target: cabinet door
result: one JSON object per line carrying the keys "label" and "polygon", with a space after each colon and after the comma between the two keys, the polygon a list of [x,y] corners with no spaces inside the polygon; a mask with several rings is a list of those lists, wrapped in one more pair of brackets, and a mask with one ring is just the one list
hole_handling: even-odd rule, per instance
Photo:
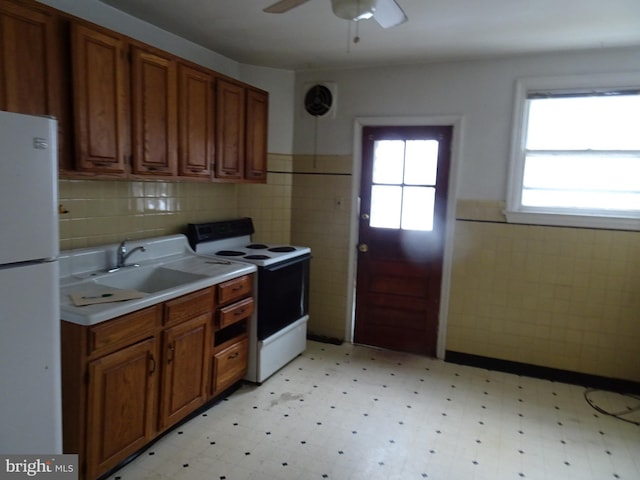
{"label": "cabinet door", "polygon": [[156,348],[154,339],[150,338],[91,362],[88,367],[89,371],[87,432],[87,478],[96,478],[101,474],[112,468],[142,447],[154,437],[154,407],[156,399],[156,364],[155,360]]}
{"label": "cabinet door", "polygon": [[133,172],[137,174],[177,175],[177,168],[176,63],[172,57],[140,48],[134,46],[133,51],[132,79],[134,156],[133,163]]}
{"label": "cabinet door", "polygon": [[212,75],[206,71],[182,64],[179,64],[178,70],[179,82],[178,96],[179,100],[178,108],[179,126],[179,175],[184,176],[210,178],[213,159],[215,133],[213,126],[214,120],[213,89]]}
{"label": "cabinet door", "polygon": [[46,9],[5,0],[0,0],[0,110],[35,115],[51,115],[58,119],[59,137],[58,141],[60,166],[68,162],[68,130],[69,112],[65,98],[66,91],[63,87],[64,71],[63,45],[59,19],[53,12]]}
{"label": "cabinet door", "polygon": [[211,348],[211,314],[204,314],[166,330],[163,339],[163,372],[160,411],[160,428],[164,429],[170,426],[204,404],[207,398],[207,381],[209,377],[209,360]]}
{"label": "cabinet door", "polygon": [[267,159],[268,123],[268,93],[263,91],[252,89],[247,89],[246,148],[245,179],[252,181],[261,182],[266,181]]}
{"label": "cabinet door", "polygon": [[86,171],[108,173],[124,173],[129,149],[128,96],[127,42],[116,34],[74,22],[72,26],[72,58],[75,126],[76,132],[76,169]]}
{"label": "cabinet door", "polygon": [[217,179],[235,180],[242,179],[244,172],[245,132],[245,87],[240,84],[222,79],[218,79],[216,83],[216,142],[215,165],[215,175]]}

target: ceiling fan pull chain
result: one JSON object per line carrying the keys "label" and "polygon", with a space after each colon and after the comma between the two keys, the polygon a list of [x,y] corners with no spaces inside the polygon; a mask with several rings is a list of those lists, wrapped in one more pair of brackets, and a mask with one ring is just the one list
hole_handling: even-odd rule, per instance
{"label": "ceiling fan pull chain", "polygon": [[359,32],[359,21],[356,20],[355,23],[355,35],[353,39],[353,43],[355,44],[359,43],[360,39]]}

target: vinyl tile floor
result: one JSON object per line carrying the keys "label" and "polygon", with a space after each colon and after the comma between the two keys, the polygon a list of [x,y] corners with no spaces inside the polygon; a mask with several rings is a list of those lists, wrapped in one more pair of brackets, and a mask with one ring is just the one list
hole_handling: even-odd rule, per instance
{"label": "vinyl tile floor", "polygon": [[[259,386],[246,384],[213,407],[165,435],[133,461],[110,476],[109,480],[177,479],[182,480],[366,480],[456,479],[516,480],[525,479],[568,480],[640,479],[640,427],[596,411],[586,402],[584,387],[447,363],[441,360],[347,344],[338,346],[310,341],[305,352]],[[638,401],[609,392],[591,392],[590,399],[608,411],[632,408]]]}

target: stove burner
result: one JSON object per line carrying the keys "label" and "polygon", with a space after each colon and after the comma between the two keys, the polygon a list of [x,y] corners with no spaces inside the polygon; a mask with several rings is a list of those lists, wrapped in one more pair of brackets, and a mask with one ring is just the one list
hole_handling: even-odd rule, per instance
{"label": "stove burner", "polygon": [[245,259],[256,260],[266,260],[270,258],[272,258],[267,255],[248,255],[244,257]]}
{"label": "stove burner", "polygon": [[252,244],[248,245],[244,248],[251,249],[264,249],[268,248],[268,246],[264,244]]}
{"label": "stove burner", "polygon": [[268,249],[269,251],[274,252],[292,252],[296,250],[295,247],[289,246],[281,246],[279,247],[273,247]]}
{"label": "stove burner", "polygon": [[215,253],[216,255],[227,256],[243,256],[244,254],[244,252],[237,251],[231,250],[222,250]]}

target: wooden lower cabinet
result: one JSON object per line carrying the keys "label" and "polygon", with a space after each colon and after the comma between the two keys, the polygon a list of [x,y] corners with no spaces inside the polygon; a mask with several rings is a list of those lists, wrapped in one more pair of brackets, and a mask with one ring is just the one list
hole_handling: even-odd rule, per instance
{"label": "wooden lower cabinet", "polygon": [[214,372],[212,380],[213,392],[214,394],[225,390],[236,382],[244,377],[247,371],[248,353],[248,339],[244,338],[223,349],[214,355]]}
{"label": "wooden lower cabinet", "polygon": [[154,421],[156,381],[157,377],[155,357],[156,343],[154,338],[150,338],[89,363],[89,369],[87,432],[87,478],[95,478],[113,467],[148,443],[154,437]]}
{"label": "wooden lower cabinet", "polygon": [[209,374],[209,356],[211,340],[211,314],[205,314],[166,330],[163,335],[164,355],[159,425],[161,430],[169,427],[204,404],[207,400],[207,385]]}
{"label": "wooden lower cabinet", "polygon": [[[94,480],[110,471],[164,432],[243,378],[247,368],[248,324],[253,308],[251,293],[252,277],[248,275],[208,288],[92,326],[85,326],[63,321],[61,327],[62,351],[63,427],[63,448],[65,453],[77,453],[79,457],[80,480]],[[220,307],[236,306],[230,310],[243,312],[226,328],[215,328],[220,310],[217,300],[219,293],[232,288],[240,298],[234,297]],[[225,337],[216,344],[216,336],[222,333]]]}
{"label": "wooden lower cabinet", "polygon": [[254,299],[251,295],[253,288],[253,278],[249,276],[244,276],[219,284],[217,288],[218,307],[216,313],[213,356],[213,370],[211,382],[211,394],[215,396],[228,388],[246,375],[248,365],[249,343],[248,339],[249,323],[255,308]]}

